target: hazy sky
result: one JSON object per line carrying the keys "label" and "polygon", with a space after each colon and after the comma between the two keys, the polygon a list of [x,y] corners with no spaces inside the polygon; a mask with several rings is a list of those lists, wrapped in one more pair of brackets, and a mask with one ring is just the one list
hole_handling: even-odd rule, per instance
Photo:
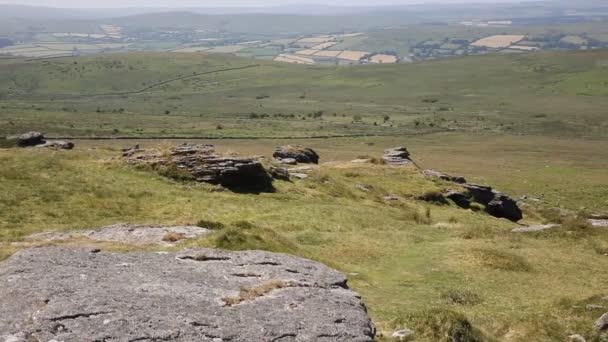
{"label": "hazy sky", "polygon": [[321,0],[317,1],[293,0],[126,0],[52,0],[0,0],[0,4],[11,4],[79,8],[104,8],[127,7],[170,7],[174,8],[179,7],[237,7],[235,6],[248,7],[272,6],[299,3],[311,3],[329,5],[353,5],[357,6],[364,5],[410,4],[415,3],[447,3],[470,2],[512,2],[520,0]]}

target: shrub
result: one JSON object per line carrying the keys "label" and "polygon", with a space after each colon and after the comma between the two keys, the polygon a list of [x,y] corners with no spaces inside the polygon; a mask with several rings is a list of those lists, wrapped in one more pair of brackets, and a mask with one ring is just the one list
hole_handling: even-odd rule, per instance
{"label": "shrub", "polygon": [[416,333],[418,338],[425,341],[448,342],[484,342],[488,340],[479,330],[475,328],[467,318],[463,314],[444,309],[431,309],[417,314],[410,318],[413,323],[412,327]]}
{"label": "shrub", "polygon": [[492,249],[480,248],[473,250],[472,253],[477,262],[483,266],[489,268],[503,271],[522,272],[529,272],[532,268],[525,258],[516,254]]}
{"label": "shrub", "polygon": [[440,297],[448,304],[453,305],[470,305],[468,306],[476,305],[482,302],[481,297],[473,292],[469,290],[465,289],[451,289],[442,293]]}
{"label": "shrub", "polygon": [[185,237],[185,235],[181,233],[172,232],[168,232],[163,236],[162,241],[167,242],[176,242],[184,239]]}
{"label": "shrub", "polygon": [[220,230],[225,228],[225,226],[224,224],[220,222],[204,220],[201,220],[197,222],[196,226],[213,230]]}

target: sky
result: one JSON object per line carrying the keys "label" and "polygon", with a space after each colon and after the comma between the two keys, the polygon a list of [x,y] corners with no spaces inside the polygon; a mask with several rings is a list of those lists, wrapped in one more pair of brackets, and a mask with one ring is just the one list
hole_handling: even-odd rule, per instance
{"label": "sky", "polygon": [[324,0],[316,1],[292,0],[131,0],[127,1],[123,0],[97,0],[93,1],[89,0],[0,0],[0,4],[13,4],[22,5],[45,6],[67,8],[112,8],[129,7],[133,8],[138,7],[168,7],[172,8],[185,7],[261,7],[282,5],[304,3],[310,3],[339,6],[363,6],[394,5],[418,3],[447,3],[470,2],[512,2],[521,0]]}

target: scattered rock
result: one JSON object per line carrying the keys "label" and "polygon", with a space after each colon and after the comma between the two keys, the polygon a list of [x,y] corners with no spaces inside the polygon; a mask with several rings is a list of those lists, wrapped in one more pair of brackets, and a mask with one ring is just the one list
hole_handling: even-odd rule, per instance
{"label": "scattered rock", "polygon": [[88,250],[56,247],[21,250],[0,265],[0,330],[6,336],[24,336],[27,340],[46,341],[317,341],[373,341],[375,329],[359,296],[347,287],[344,275],[319,263],[286,255],[256,251],[234,252],[204,249],[172,253],[92,253]]}
{"label": "scattered rock", "polygon": [[370,188],[366,186],[361,184],[357,184],[356,186],[355,184],[355,188],[361,191],[365,192],[369,192],[370,190]]}
{"label": "scattered rock", "polygon": [[595,304],[588,304],[587,306],[586,304],[586,309],[589,310],[597,310],[604,309],[604,306]]}
{"label": "scattered rock", "polygon": [[[129,244],[142,245],[154,244],[170,246],[179,241],[189,239],[200,237],[211,233],[212,231],[208,229],[195,226],[172,226],[150,225],[118,224],[89,230],[75,230],[64,232],[53,232],[39,233],[30,236],[26,239],[34,241],[63,241],[81,238],[86,238],[96,241],[117,242]],[[171,235],[178,238],[173,239],[167,239]]]}
{"label": "scattered rock", "polygon": [[383,158],[386,165],[406,165],[413,164],[413,162],[410,158],[410,154],[405,147],[397,147],[385,150]]}
{"label": "scattered rock", "polygon": [[284,168],[276,167],[271,167],[270,169],[270,173],[274,179],[289,181],[290,179],[290,174],[288,170]]}
{"label": "scattered rock", "polygon": [[297,179],[303,180],[308,178],[308,175],[303,173],[291,173],[290,176]]}
{"label": "scattered rock", "polygon": [[384,196],[383,199],[385,201],[398,201],[402,198],[396,196],[390,195],[388,196]]}
{"label": "scattered rock", "polygon": [[517,206],[517,202],[508,196],[499,192],[495,191],[490,187],[481,185],[469,184],[465,184],[464,186],[469,196],[476,202],[483,204],[487,213],[498,218],[505,218],[515,222],[520,221],[523,217],[521,209]]}
{"label": "scattered rock", "polygon": [[414,331],[413,331],[409,329],[402,329],[394,332],[391,336],[395,341],[410,341],[414,339]]}
{"label": "scattered rock", "polygon": [[54,141],[47,141],[43,144],[37,145],[34,147],[43,148],[61,149],[66,150],[72,150],[75,146],[73,142],[72,142],[56,140]]}
{"label": "scattered rock", "polygon": [[285,158],[283,159],[277,159],[278,162],[282,164],[289,165],[297,165],[298,163],[296,159],[292,158]]}
{"label": "scattered rock", "polygon": [[603,315],[595,322],[594,327],[596,330],[601,331],[608,330],[608,313],[606,313]]}
{"label": "scattered rock", "polygon": [[18,147],[35,147],[46,148],[59,149],[70,150],[74,148],[74,143],[72,142],[56,140],[57,141],[49,140],[45,140],[44,136],[41,132],[32,131],[19,136],[8,138],[16,141],[15,145]]}
{"label": "scattered rock", "polygon": [[355,159],[350,161],[352,163],[360,164],[371,163],[371,159]]}
{"label": "scattered rock", "polygon": [[568,341],[571,342],[586,342],[586,339],[581,335],[577,334],[573,334],[573,335],[568,336]]}
{"label": "scattered rock", "polygon": [[276,148],[272,156],[277,159],[282,161],[285,159],[294,159],[298,163],[309,163],[318,164],[319,160],[319,156],[314,150],[300,146],[294,145],[296,146],[287,145]]}
{"label": "scattered rock", "polygon": [[430,178],[434,178],[443,180],[456,183],[459,184],[463,184],[467,183],[465,178],[461,176],[450,176],[450,175],[434,170],[428,169],[423,171],[424,175]]}
{"label": "scattered rock", "polygon": [[521,233],[534,232],[543,231],[559,227],[559,225],[555,224],[549,224],[545,225],[535,225],[522,227],[513,229],[512,232],[517,233]]}
{"label": "scattered rock", "polygon": [[608,228],[608,219],[588,219],[589,223],[594,227],[603,228]]}
{"label": "scattered rock", "polygon": [[145,151],[137,149],[128,150],[123,152],[127,162],[136,165],[148,165],[153,169],[170,178],[180,179],[187,179],[214,184],[218,184],[236,191],[273,191],[272,179],[258,160],[252,158],[224,157],[217,155],[212,145],[183,144],[170,150],[168,154],[160,151]]}
{"label": "scattered rock", "polygon": [[471,204],[471,202],[468,195],[465,194],[461,192],[453,191],[448,191],[445,196],[447,198],[453,201],[455,204],[464,209],[469,209]]}
{"label": "scattered rock", "polygon": [[17,146],[20,147],[31,147],[43,144],[45,143],[44,136],[42,133],[36,131],[32,131],[21,135],[17,137]]}
{"label": "scattered rock", "polygon": [[134,154],[139,152],[143,152],[145,150],[140,149],[140,145],[138,144],[131,147],[127,147],[122,149],[123,157],[130,157]]}
{"label": "scattered rock", "polygon": [[305,172],[309,171],[318,170],[320,167],[317,165],[302,165],[304,166],[300,166],[289,168],[290,173],[292,171]]}

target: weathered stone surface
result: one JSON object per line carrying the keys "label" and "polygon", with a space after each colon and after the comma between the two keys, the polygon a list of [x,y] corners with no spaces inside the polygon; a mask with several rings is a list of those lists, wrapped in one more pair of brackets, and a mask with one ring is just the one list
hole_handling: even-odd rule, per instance
{"label": "weathered stone surface", "polygon": [[166,176],[178,179],[191,179],[195,181],[221,185],[234,190],[257,191],[273,191],[272,179],[263,166],[258,160],[251,158],[223,157],[216,154],[212,145],[181,144],[165,153],[158,151],[145,151],[138,148],[123,151],[123,155],[129,163],[136,165],[146,165]]}
{"label": "weathered stone surface", "polygon": [[453,176],[434,170],[428,169],[423,171],[423,174],[428,177],[431,178],[439,179],[443,180],[460,184],[464,184],[466,183],[466,179],[464,177],[460,176]]}
{"label": "weathered stone surface", "polygon": [[149,225],[118,224],[90,230],[76,230],[64,232],[50,232],[35,234],[28,237],[28,240],[39,241],[59,241],[70,240],[80,238],[86,238],[97,241],[117,242],[131,244],[143,245],[147,244],[172,245],[177,242],[188,239],[200,237],[212,233],[209,229],[193,226],[171,226]]}
{"label": "weathered stone surface", "polygon": [[204,249],[172,253],[140,253],[122,254],[56,247],[46,247],[20,251],[0,265],[0,331],[2,335],[38,341],[198,341],[206,342],[273,341],[372,341],[375,330],[358,295],[350,290],[343,275],[321,264],[290,256],[257,251],[231,252]]}
{"label": "weathered stone surface", "polygon": [[595,321],[594,328],[599,331],[603,331],[608,330],[608,313],[604,313],[596,322]]}
{"label": "weathered stone surface", "polygon": [[546,225],[539,225],[527,226],[513,229],[512,232],[518,233],[535,232],[543,231],[552,229],[560,226],[556,224],[548,224]]}
{"label": "weathered stone surface", "polygon": [[461,192],[455,191],[448,191],[445,196],[449,199],[451,200],[457,205],[462,208],[466,209],[470,208],[471,202],[469,196]]}
{"label": "weathered stone surface", "polygon": [[568,335],[568,342],[586,342],[586,340],[582,335],[578,334]]}
{"label": "weathered stone surface", "polygon": [[283,159],[277,159],[278,162],[282,164],[289,165],[297,165],[298,163],[296,159],[294,158],[285,158]]}
{"label": "weathered stone surface", "polygon": [[44,135],[41,133],[36,131],[32,131],[18,136],[16,140],[17,146],[22,147],[31,147],[39,145],[44,144]]}
{"label": "weathered stone surface", "polygon": [[318,164],[320,158],[318,154],[314,150],[300,146],[294,145],[296,146],[289,145],[277,147],[273,153],[273,157],[279,160],[290,159],[294,159],[298,163],[309,163]]}
{"label": "weathered stone surface", "polygon": [[44,144],[37,145],[34,147],[45,148],[59,149],[68,150],[72,150],[75,146],[73,142],[57,140],[50,140],[43,143]]}
{"label": "weathered stone surface", "polygon": [[521,210],[517,205],[517,202],[508,196],[499,192],[495,191],[490,187],[481,185],[471,184],[465,184],[464,187],[467,191],[468,196],[476,202],[483,204],[485,207],[486,212],[493,216],[500,218],[505,218],[515,222],[519,221],[523,218],[523,214]]}
{"label": "weathered stone surface", "polygon": [[308,175],[303,173],[291,173],[290,176],[292,178],[303,180],[308,178]]}
{"label": "weathered stone surface", "polygon": [[386,165],[408,165],[413,163],[410,158],[410,154],[407,149],[408,148],[402,147],[394,147],[396,148],[391,148],[384,151],[383,159]]}
{"label": "weathered stone surface", "polygon": [[272,167],[271,169],[270,167],[270,172],[273,178],[276,179],[280,180],[289,181],[290,179],[290,174],[288,169],[277,167]]}
{"label": "weathered stone surface", "polygon": [[588,219],[589,223],[594,227],[603,228],[608,228],[608,219]]}
{"label": "weathered stone surface", "polygon": [[394,332],[391,336],[393,340],[402,342],[403,341],[410,341],[414,340],[414,331],[413,331],[409,329],[402,329]]}

